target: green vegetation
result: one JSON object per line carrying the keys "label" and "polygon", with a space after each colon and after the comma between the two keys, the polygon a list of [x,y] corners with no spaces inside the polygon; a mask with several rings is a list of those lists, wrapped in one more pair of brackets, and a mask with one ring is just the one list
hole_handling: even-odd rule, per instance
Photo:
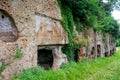
{"label": "green vegetation", "polygon": [[18,48],[17,47],[16,52],[14,56],[14,58],[20,58],[24,55],[23,54],[20,48]]}
{"label": "green vegetation", "polygon": [[[76,25],[76,30],[77,28],[79,32],[80,31],[83,29],[80,29],[85,27],[89,28],[90,27],[96,30],[96,31],[107,32],[113,35],[114,36],[116,36],[117,35],[119,30],[118,29],[119,27],[117,26],[119,26],[116,21],[116,20],[113,19],[113,17],[111,17],[111,11],[113,10],[113,6],[116,4],[117,0],[108,0],[108,3],[103,3],[102,0],[63,0],[65,1],[61,0],[59,0],[63,3],[65,3],[61,6],[66,6],[66,5],[71,9],[74,21]],[[62,12],[62,9],[61,10]]]}
{"label": "green vegetation", "polygon": [[[116,41],[116,46],[119,47],[120,45],[120,31],[119,31],[118,35],[115,41]],[[119,25],[120,25],[120,24],[119,23]]]}
{"label": "green vegetation", "polygon": [[[117,51],[113,56],[105,58],[105,57],[92,60],[86,60],[86,59],[81,62],[75,63],[76,62],[72,62],[66,65],[62,66],[62,69],[56,71],[50,70],[46,71],[44,70],[40,67],[24,70],[20,75],[21,76],[15,77],[13,77],[15,78],[11,80],[83,80],[87,79],[96,80],[119,80],[120,76],[119,78],[120,70],[120,58],[119,60],[120,54],[120,47],[118,51],[117,49]],[[103,74],[104,73],[106,74]]]}
{"label": "green vegetation", "polygon": [[111,62],[111,63],[100,70],[96,73],[90,77],[89,76],[89,80],[119,80],[120,78],[119,74],[120,76],[120,58],[119,60],[120,52],[120,47],[119,50],[117,53],[119,54],[116,58],[116,59]]}
{"label": "green vegetation", "polygon": [[116,38],[116,46],[118,46],[119,48],[120,44],[120,36],[117,40]]}
{"label": "green vegetation", "polygon": [[102,41],[105,43],[107,43],[107,39],[108,39],[106,34],[102,35],[104,36]]}
{"label": "green vegetation", "polygon": [[65,53],[67,56],[69,61],[73,61],[74,59],[74,54],[73,54],[76,49],[80,46],[80,44],[76,44],[74,41],[74,37],[75,39],[77,37],[75,33],[73,32],[74,26],[74,24],[72,12],[68,5],[67,5],[63,2],[60,0],[58,0],[59,5],[61,9],[62,19],[62,24],[64,28],[67,32],[68,34],[69,44],[64,46],[63,46],[62,50],[64,54]]}
{"label": "green vegetation", "polygon": [[[69,44],[64,46],[62,49],[63,53],[65,53],[67,56],[69,61],[74,61],[74,53],[76,49],[77,49],[83,45],[85,44],[80,45],[82,44],[79,41],[79,40],[78,36],[74,33],[73,28],[74,30],[74,24],[76,27],[76,32],[77,30],[79,34],[81,32],[85,29],[93,28],[95,32],[102,33],[109,33],[113,36],[114,40],[118,38],[119,28],[119,26],[116,20],[113,19],[113,17],[111,17],[111,12],[115,6],[118,0],[108,0],[108,3],[103,3],[102,0],[57,0],[61,10],[62,20],[62,22],[61,22],[66,31],[67,31],[69,40]],[[77,40],[78,44],[74,41]],[[104,38],[103,40],[105,40]],[[118,42],[117,40],[116,42]],[[87,36],[86,37],[87,39]]]}
{"label": "green vegetation", "polygon": [[5,69],[8,64],[2,64],[2,66],[0,66],[0,73]]}
{"label": "green vegetation", "polygon": [[[120,76],[120,71],[119,73],[120,69],[120,60],[117,60],[111,63],[107,66],[106,67],[101,69],[102,70],[96,73],[95,74],[94,78],[92,75],[91,79],[94,80],[119,80],[120,78],[119,74]],[[104,73],[104,74],[103,75],[103,73]]]}

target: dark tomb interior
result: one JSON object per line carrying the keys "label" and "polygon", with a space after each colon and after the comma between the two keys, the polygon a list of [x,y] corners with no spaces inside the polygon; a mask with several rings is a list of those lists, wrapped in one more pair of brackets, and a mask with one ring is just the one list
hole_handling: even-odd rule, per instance
{"label": "dark tomb interior", "polygon": [[78,62],[78,54],[79,50],[77,48],[74,53],[74,61],[77,62]]}
{"label": "dark tomb interior", "polygon": [[39,49],[41,50],[38,50],[38,65],[42,67],[46,70],[50,69],[52,67],[53,61],[53,57],[52,50],[43,49]]}

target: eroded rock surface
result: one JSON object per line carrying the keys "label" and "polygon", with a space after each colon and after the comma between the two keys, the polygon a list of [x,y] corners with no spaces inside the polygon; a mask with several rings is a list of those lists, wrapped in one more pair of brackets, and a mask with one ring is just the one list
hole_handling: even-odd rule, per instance
{"label": "eroded rock surface", "polygon": [[[61,46],[68,43],[67,33],[66,32],[62,26],[61,23],[61,14],[56,0],[0,0],[0,65],[4,64],[8,64],[1,74],[1,76],[4,76],[2,80],[8,80],[13,74],[17,74],[18,73],[24,69],[31,67],[35,67],[38,66],[38,46],[46,46],[50,45],[51,46],[55,46],[54,50],[55,49],[59,46]],[[63,59],[67,57],[61,53],[63,52],[57,51],[53,54],[57,55],[54,57],[54,61],[53,63],[57,64],[56,60],[61,63],[56,67],[57,70],[62,63],[62,62],[66,62]],[[23,56],[19,58],[15,57],[20,55],[17,54],[17,48],[21,50],[22,55]],[[56,58],[57,56],[61,59]]]}

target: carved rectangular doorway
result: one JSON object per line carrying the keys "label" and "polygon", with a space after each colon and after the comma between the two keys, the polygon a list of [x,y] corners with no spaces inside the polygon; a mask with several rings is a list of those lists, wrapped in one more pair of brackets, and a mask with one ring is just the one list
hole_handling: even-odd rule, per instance
{"label": "carved rectangular doorway", "polygon": [[37,58],[38,64],[37,62],[38,66],[39,66],[43,67],[46,71],[47,70],[51,68],[53,64],[53,58],[52,49],[48,49],[42,48],[44,49],[38,49],[38,55],[37,53],[38,59]]}

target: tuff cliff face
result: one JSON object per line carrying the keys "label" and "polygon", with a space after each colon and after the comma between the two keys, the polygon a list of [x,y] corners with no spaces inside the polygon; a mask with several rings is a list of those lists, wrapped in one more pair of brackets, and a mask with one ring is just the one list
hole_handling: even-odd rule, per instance
{"label": "tuff cliff face", "polygon": [[[0,73],[0,79],[4,80],[8,80],[13,74],[17,74],[18,73],[24,69],[39,66],[39,65],[47,69],[50,67],[53,69],[59,69],[61,64],[64,63],[68,63],[66,55],[62,53],[61,49],[62,45],[68,44],[68,36],[61,23],[62,18],[61,15],[60,9],[56,0],[0,0],[0,66],[7,64],[6,68],[1,72]],[[91,33],[86,34],[86,30],[77,35],[79,35],[79,38],[82,42],[82,40],[86,40],[85,45],[80,48],[76,51],[77,57],[77,61],[79,61],[86,57],[91,58],[93,58],[103,56],[108,56],[112,54],[115,50],[115,45],[113,41],[112,40],[112,36],[106,33],[107,37],[107,38],[104,43],[103,41],[104,35],[102,34],[98,34],[92,29],[88,30],[87,31]]]}
{"label": "tuff cliff face", "polygon": [[116,47],[112,37],[110,34],[106,33],[98,33],[96,32],[92,29],[88,29],[86,30],[87,29],[83,30],[80,34],[78,34],[80,39],[82,39],[82,41],[85,41],[85,44],[79,48],[78,48],[76,53],[74,54],[79,56],[77,58],[76,62],[77,61],[81,61],[81,60],[86,58],[89,59],[94,59],[100,57],[107,57],[112,55],[116,51]]}
{"label": "tuff cliff face", "polygon": [[[47,53],[52,55],[53,57],[53,59],[52,66],[48,66],[46,67],[51,67],[54,69],[58,69],[62,63],[63,62],[67,63],[66,57],[61,51],[61,46],[68,43],[67,37],[67,33],[66,32],[63,28],[61,24],[61,17],[60,10],[56,1],[57,0],[0,0],[0,66],[7,64],[6,68],[1,72],[1,76],[4,76],[4,78],[0,77],[4,80],[9,79],[12,75],[21,71],[24,69],[31,67],[35,67],[38,65],[42,65],[42,66],[46,65],[50,65],[44,60],[42,61],[45,63],[39,63],[39,57],[44,56],[46,56],[43,54]],[[20,55],[19,52],[22,53],[22,57],[19,58],[14,56],[18,55],[19,56]],[[17,48],[21,50],[18,52]],[[52,51],[49,53],[48,50]],[[43,53],[40,55],[38,54]]]}

